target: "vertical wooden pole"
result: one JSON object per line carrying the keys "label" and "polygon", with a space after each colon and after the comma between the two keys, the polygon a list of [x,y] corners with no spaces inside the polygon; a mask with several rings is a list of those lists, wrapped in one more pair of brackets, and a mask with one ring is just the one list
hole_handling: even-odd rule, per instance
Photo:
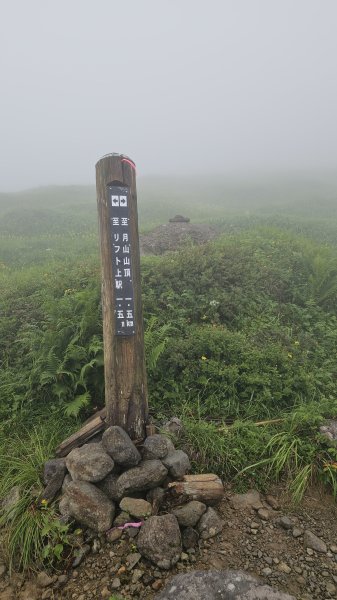
{"label": "vertical wooden pole", "polygon": [[[96,165],[96,182],[102,270],[102,295],[105,374],[105,399],[107,411],[107,424],[120,426],[134,439],[145,438],[145,430],[148,413],[146,372],[145,363],[140,271],[140,260],[135,165],[132,160],[123,155],[110,154],[100,159]],[[125,267],[131,267],[131,272]]]}

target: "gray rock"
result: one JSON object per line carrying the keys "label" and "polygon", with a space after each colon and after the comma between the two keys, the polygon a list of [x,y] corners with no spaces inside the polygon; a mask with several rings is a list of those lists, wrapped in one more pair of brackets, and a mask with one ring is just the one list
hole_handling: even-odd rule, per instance
{"label": "gray rock", "polygon": [[146,517],[151,516],[152,512],[152,507],[150,503],[143,499],[124,497],[120,503],[120,508],[127,513],[137,518],[142,518]]}
{"label": "gray rock", "polygon": [[299,536],[303,535],[303,530],[300,528],[294,527],[292,533],[293,537],[296,538],[301,537]]}
{"label": "gray rock", "polygon": [[263,506],[260,495],[258,491],[253,489],[243,494],[236,494],[232,496],[229,502],[231,507],[236,510],[245,510],[253,508],[257,510],[264,507]]}
{"label": "gray rock", "polygon": [[141,462],[138,466],[126,471],[119,476],[117,483],[117,487],[119,498],[121,498],[126,495],[141,491],[146,491],[152,488],[158,487],[165,479],[167,475],[167,470],[160,460],[149,460]]}
{"label": "gray rock", "polygon": [[286,530],[293,528],[294,524],[292,520],[288,517],[286,516],[282,516],[277,520],[277,524],[282,528]]}
{"label": "gray rock", "polygon": [[102,438],[102,444],[106,451],[118,465],[125,467],[132,467],[137,465],[141,459],[141,455],[126,432],[120,427],[116,426],[112,426],[105,431]]}
{"label": "gray rock", "polygon": [[275,510],[279,510],[280,508],[279,502],[277,498],[276,498],[270,494],[269,493],[266,497],[266,502]]}
{"label": "gray rock", "polygon": [[71,475],[70,474],[66,474],[66,476],[64,478],[62,486],[62,493],[64,494],[68,486],[72,481]]}
{"label": "gray rock", "polygon": [[107,454],[99,443],[95,444],[86,444],[80,448],[74,448],[66,458],[66,466],[74,482],[75,481],[82,481],[97,482],[102,480],[114,469],[114,463],[111,457]]}
{"label": "gray rock", "polygon": [[191,467],[190,463],[189,458],[186,453],[181,450],[175,450],[162,459],[164,466],[169,470],[169,474],[175,479],[181,479],[189,471]]}
{"label": "gray rock", "polygon": [[118,491],[118,487],[117,483],[120,476],[114,473],[111,473],[101,481],[97,483],[97,487],[105,493],[107,497],[114,501],[119,501],[121,498]]}
{"label": "gray rock", "polygon": [[147,493],[146,497],[147,501],[151,503],[152,507],[152,515],[156,515],[158,512],[163,501],[165,496],[165,492],[163,488],[159,487],[157,487],[152,489]]}
{"label": "gray rock", "polygon": [[75,557],[72,563],[72,568],[74,568],[78,567],[81,563],[83,561],[84,557],[90,553],[90,547],[88,544],[82,546],[76,550],[75,549],[74,555]]}
{"label": "gray rock", "polygon": [[309,530],[304,531],[304,537],[303,541],[305,549],[306,548],[310,548],[320,553],[327,553],[327,547],[325,543],[319,538]]}
{"label": "gray rock", "polygon": [[326,423],[326,425],[320,427],[319,430],[322,435],[325,439],[327,444],[331,446],[336,446],[337,444],[337,420],[331,420]]}
{"label": "gray rock", "polygon": [[228,571],[196,571],[177,575],[170,580],[163,590],[156,598],[156,600],[267,600],[296,600],[295,597],[275,590],[269,586],[261,584],[256,578],[247,573],[240,571],[226,570]]}
{"label": "gray rock", "polygon": [[113,523],[114,527],[118,527],[130,522],[130,514],[124,511],[123,511],[115,518]]}
{"label": "gray rock", "polygon": [[135,569],[133,572],[132,577],[132,583],[134,584],[138,582],[142,577],[144,575],[144,571],[143,571],[139,569]]}
{"label": "gray rock", "polygon": [[6,565],[2,562],[0,562],[0,578],[6,573],[7,569]]}
{"label": "gray rock", "polygon": [[111,588],[114,589],[119,589],[121,586],[121,582],[119,578],[114,578],[111,583]]}
{"label": "gray rock", "polygon": [[112,529],[107,532],[107,540],[111,543],[113,543],[120,539],[123,533],[123,530],[121,529]]}
{"label": "gray rock", "polygon": [[132,552],[131,554],[127,555],[125,560],[126,560],[127,567],[130,571],[134,568],[141,558],[141,554],[139,553]]}
{"label": "gray rock", "polygon": [[190,527],[194,527],[205,512],[207,507],[204,503],[197,501],[191,501],[184,505],[176,508],[171,511],[176,517],[180,526]]}
{"label": "gray rock", "polygon": [[44,466],[44,472],[43,476],[46,487],[43,492],[40,499],[44,499],[48,501],[52,500],[55,497],[62,487],[63,482],[66,474],[66,469],[65,458],[59,459],[53,459],[46,462]]}
{"label": "gray rock", "polygon": [[205,540],[215,536],[220,533],[224,525],[222,520],[217,513],[213,508],[209,507],[205,513],[201,517],[198,524],[197,529],[200,535],[201,539]]}
{"label": "gray rock", "polygon": [[270,514],[268,510],[264,508],[260,508],[262,509],[258,509],[257,513],[260,519],[266,521],[268,521],[270,518]]}
{"label": "gray rock", "polygon": [[278,571],[279,571],[283,573],[289,574],[291,572],[291,568],[288,564],[284,562],[280,562],[277,566]]}
{"label": "gray rock", "polygon": [[182,544],[185,550],[188,550],[195,547],[198,543],[199,537],[199,535],[196,530],[191,527],[188,527],[182,531]]}
{"label": "gray rock", "polygon": [[14,510],[21,497],[20,488],[19,486],[14,486],[10,491],[3,499],[0,503],[0,513],[6,513],[7,519],[11,520],[14,515]]}
{"label": "gray rock", "polygon": [[57,473],[63,473],[63,479],[66,474],[66,469],[65,458],[60,458],[58,459],[53,459],[49,460],[44,464],[43,477],[43,483],[47,486]]}
{"label": "gray rock", "polygon": [[169,434],[174,436],[178,438],[182,434],[183,428],[182,421],[177,417],[172,417],[163,427],[163,431],[165,431]]}
{"label": "gray rock", "polygon": [[103,532],[107,530],[111,527],[113,521],[115,510],[113,502],[99,489],[90,483],[83,481],[73,481],[67,488],[65,496],[68,501],[69,514],[80,523],[85,525],[93,530],[97,532]]}
{"label": "gray rock", "polygon": [[49,586],[53,584],[53,578],[49,576],[46,572],[40,572],[37,576],[37,583],[39,587],[44,588]]}
{"label": "gray rock", "polygon": [[126,532],[128,536],[130,539],[134,539],[138,534],[139,532],[139,528],[130,526],[126,530]]}
{"label": "gray rock", "polygon": [[143,447],[143,460],[156,459],[162,459],[175,450],[174,446],[171,440],[166,436],[158,434],[154,434],[146,438]]}
{"label": "gray rock", "polygon": [[69,501],[69,500],[65,494],[61,497],[61,498],[59,502],[59,512],[61,516],[61,519],[62,523],[68,524],[72,519],[70,512]]}
{"label": "gray rock", "polygon": [[156,564],[159,568],[168,569],[179,561],[182,550],[181,537],[179,526],[176,517],[170,513],[166,515],[150,517],[141,528],[137,538],[137,546],[140,553],[146,558]]}

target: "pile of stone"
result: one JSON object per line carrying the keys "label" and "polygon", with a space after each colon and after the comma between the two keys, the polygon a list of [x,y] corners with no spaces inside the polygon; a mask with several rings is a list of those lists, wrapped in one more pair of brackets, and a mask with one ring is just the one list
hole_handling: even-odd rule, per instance
{"label": "pile of stone", "polygon": [[[186,453],[175,448],[170,438],[156,433],[146,438],[141,448],[137,448],[123,429],[113,425],[104,432],[101,441],[86,444],[71,451],[66,458],[48,461],[45,466],[45,479],[47,486],[44,491],[43,498],[50,501],[62,488],[62,496],[59,503],[59,510],[65,520],[73,520],[95,532],[106,532],[108,539],[113,542],[121,537],[124,529],[132,530],[139,553],[162,569],[168,569],[179,561],[183,549],[188,550],[195,547],[200,539],[204,540],[214,536],[221,531],[223,524],[215,509],[208,505],[220,500],[224,494],[220,480],[210,482],[216,489],[216,495],[209,494],[209,483],[202,479],[197,492],[190,483],[183,484],[190,469],[190,462]],[[171,494],[179,488],[178,483],[186,491],[182,496]],[[200,491],[202,501],[198,497]]]}

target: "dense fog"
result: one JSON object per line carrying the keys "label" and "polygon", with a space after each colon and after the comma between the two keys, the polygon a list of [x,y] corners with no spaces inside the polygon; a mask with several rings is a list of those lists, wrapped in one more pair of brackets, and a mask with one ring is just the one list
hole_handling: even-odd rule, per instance
{"label": "dense fog", "polygon": [[297,172],[328,171],[335,168],[337,156],[337,39],[335,34],[337,3],[333,0],[217,0],[206,3],[199,0],[133,0],[123,3],[112,0],[60,0],[56,3],[45,0],[3,2],[0,29],[1,83],[1,147],[0,191],[10,191],[51,184],[89,184],[94,182],[94,165],[99,157],[109,152],[126,153],[136,161],[140,175],[197,175],[203,177],[272,172]]}

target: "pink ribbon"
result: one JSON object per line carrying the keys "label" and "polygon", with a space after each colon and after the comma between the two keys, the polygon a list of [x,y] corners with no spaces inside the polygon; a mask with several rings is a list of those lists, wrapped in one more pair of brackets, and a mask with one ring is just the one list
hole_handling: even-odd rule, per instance
{"label": "pink ribbon", "polygon": [[111,529],[106,532],[107,534],[111,532],[116,529],[124,530],[125,529],[130,527],[137,528],[141,527],[144,523],[145,522],[131,522],[129,523],[125,523],[125,524],[121,526],[115,527]]}

